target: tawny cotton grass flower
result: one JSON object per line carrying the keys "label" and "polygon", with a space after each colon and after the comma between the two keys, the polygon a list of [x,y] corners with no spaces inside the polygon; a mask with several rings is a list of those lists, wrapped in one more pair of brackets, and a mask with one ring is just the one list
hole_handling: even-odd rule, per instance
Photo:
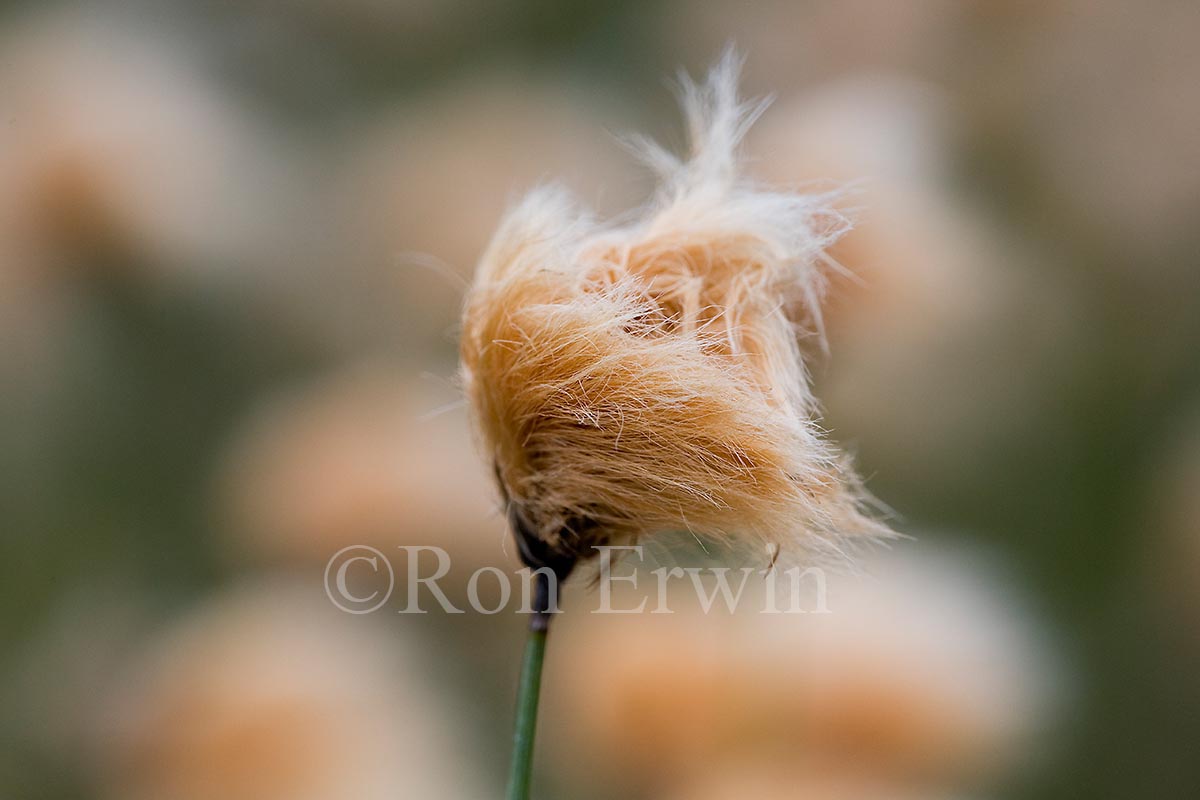
{"label": "tawny cotton grass flower", "polygon": [[[730,53],[702,86],[683,82],[692,153],[682,162],[651,143],[641,147],[661,179],[656,199],[628,221],[600,223],[558,189],[537,189],[507,215],[484,255],[466,302],[461,350],[463,379],[480,437],[486,445],[524,563],[564,578],[599,545],[677,529],[719,538],[748,538],[806,552],[839,551],[848,538],[888,534],[887,527],[864,515],[857,480],[842,456],[822,437],[799,343],[800,333],[819,326],[826,249],[847,226],[823,196],[776,192],[757,187],[739,175],[736,147],[765,104],[741,104],[736,94],[737,59]],[[553,597],[549,575],[539,569],[518,696],[508,800],[528,799],[540,680]]]}
{"label": "tawny cotton grass flower", "polygon": [[753,184],[739,173],[737,144],[766,104],[742,104],[736,94],[738,61],[728,55],[701,86],[684,80],[683,97],[691,141],[690,158],[681,161],[652,144],[641,146],[661,180],[655,199],[627,222],[599,223],[558,189],[537,189],[507,215],[484,255],[466,302],[461,352],[466,393],[527,561],[571,566],[596,544],[633,540],[668,529],[719,538],[747,537],[812,554],[841,550],[847,538],[888,534],[886,526],[864,515],[857,477],[820,429],[798,338],[819,328],[827,248],[848,226],[825,196],[773,191]]}

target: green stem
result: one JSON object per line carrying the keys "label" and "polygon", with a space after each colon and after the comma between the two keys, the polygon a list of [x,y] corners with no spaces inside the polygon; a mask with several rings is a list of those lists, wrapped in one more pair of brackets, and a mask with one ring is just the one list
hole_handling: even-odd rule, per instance
{"label": "green stem", "polygon": [[535,570],[534,575],[534,590],[533,613],[529,615],[529,636],[526,640],[526,654],[521,665],[521,684],[517,688],[517,718],[512,735],[512,761],[509,773],[509,789],[504,795],[507,800],[529,800],[529,785],[533,775],[533,743],[538,724],[538,701],[541,697],[541,667],[546,658],[546,635],[550,632],[551,608],[551,582],[546,570]]}
{"label": "green stem", "polygon": [[510,775],[506,796],[507,800],[529,800],[534,744],[542,673],[548,630],[548,616],[536,612],[531,621],[524,657],[517,699],[516,717]]}

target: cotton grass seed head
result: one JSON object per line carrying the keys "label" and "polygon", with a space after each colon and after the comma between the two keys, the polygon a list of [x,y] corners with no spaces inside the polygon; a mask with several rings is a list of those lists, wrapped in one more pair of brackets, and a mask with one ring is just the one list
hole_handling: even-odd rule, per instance
{"label": "cotton grass seed head", "polygon": [[466,302],[461,351],[463,380],[476,425],[527,561],[569,567],[597,544],[628,541],[666,530],[684,530],[714,538],[748,538],[810,553],[838,552],[849,538],[887,534],[886,527],[864,515],[857,481],[845,458],[826,440],[818,424],[800,340],[819,331],[826,248],[848,227],[826,196],[776,192],[753,184],[739,173],[737,144],[765,105],[740,103],[736,91],[738,60],[730,53],[700,86],[684,79],[682,94],[692,152],[681,160],[655,145],[641,142],[638,149],[660,177],[656,196],[648,205],[621,222],[599,222],[559,189],[538,188],[508,213],[483,256]]}

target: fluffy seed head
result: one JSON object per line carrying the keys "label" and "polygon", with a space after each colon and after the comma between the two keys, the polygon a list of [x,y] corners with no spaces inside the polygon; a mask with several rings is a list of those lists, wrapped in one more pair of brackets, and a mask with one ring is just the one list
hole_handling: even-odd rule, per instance
{"label": "fluffy seed head", "polygon": [[656,197],[635,215],[618,223],[600,223],[558,189],[536,189],[508,213],[482,259],[466,303],[461,347],[462,374],[477,428],[517,532],[543,550],[569,558],[588,554],[592,545],[675,529],[716,537],[749,537],[811,551],[838,550],[847,537],[887,533],[886,528],[863,514],[856,479],[843,457],[823,438],[801,353],[800,335],[819,329],[825,250],[847,226],[824,196],[775,192],[754,185],[738,173],[737,146],[765,105],[739,103],[736,92],[738,60],[727,55],[702,85],[682,81],[692,152],[682,160],[644,141],[638,149],[661,178]]}

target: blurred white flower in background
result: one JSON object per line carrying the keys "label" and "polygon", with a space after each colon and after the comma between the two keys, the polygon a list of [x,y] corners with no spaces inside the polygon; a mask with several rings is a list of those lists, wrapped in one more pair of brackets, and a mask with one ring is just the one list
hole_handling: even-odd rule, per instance
{"label": "blurred white flower in background", "polygon": [[662,18],[669,21],[663,34],[671,48],[703,61],[731,40],[751,56],[747,77],[749,90],[789,92],[835,76],[866,70],[898,70],[909,74],[940,64],[954,53],[952,45],[970,13],[969,4],[938,0],[899,4],[888,0],[846,0],[834,3],[800,3],[778,0],[756,3],[749,14],[744,6],[712,0],[678,0],[667,5]]}
{"label": "blurred white flower in background", "polygon": [[743,800],[748,797],[757,800],[965,800],[959,796],[901,788],[892,783],[856,773],[853,769],[827,770],[809,764],[801,757],[790,764],[746,762],[698,774],[696,778],[666,792],[659,800]]}
{"label": "blurred white flower in background", "polygon": [[362,120],[347,137],[339,177],[334,179],[336,206],[330,214],[343,249],[335,258],[340,270],[361,275],[366,296],[353,313],[360,317],[364,308],[378,307],[391,331],[401,327],[411,342],[451,344],[466,282],[507,205],[529,189],[553,177],[587,198],[598,198],[601,210],[623,207],[636,192],[636,175],[613,133],[625,129],[617,105],[597,98],[597,93],[547,83],[529,75],[500,71],[465,79]]}
{"label": "blurred white flower in background", "polygon": [[260,291],[265,267],[278,240],[288,198],[288,148],[213,79],[204,61],[202,44],[169,25],[158,26],[111,11],[64,8],[17,17],[0,34],[0,109],[0,294],[0,369],[42,375],[62,361],[64,352],[95,333],[86,327],[97,283],[116,280],[156,292],[238,291],[249,286]]}
{"label": "blurred white flower in background", "polygon": [[[127,18],[97,16],[79,10],[36,15],[4,32],[5,66],[0,85],[6,117],[0,133],[0,182],[3,186],[6,251],[4,269],[50,269],[66,267],[81,249],[111,250],[137,263],[174,271],[209,270],[243,260],[252,251],[272,204],[263,196],[272,159],[260,133],[242,109],[205,75],[196,50],[183,39],[148,25],[132,26]],[[145,276],[154,279],[178,277],[170,274]]]}
{"label": "blurred white flower in background", "polygon": [[226,590],[169,629],[123,674],[97,727],[94,758],[104,797],[116,800],[325,800],[336,797],[389,800],[399,797],[481,798],[477,760],[453,722],[456,709],[442,704],[408,643],[377,627],[377,621],[342,614],[328,604],[317,582],[263,578]]}
{"label": "blurred white flower in background", "polygon": [[895,75],[865,74],[844,79],[777,102],[752,134],[752,146],[759,155],[758,172],[776,183],[826,186],[844,192],[842,203],[855,225],[830,252],[852,275],[834,278],[826,317],[832,360],[815,372],[823,400],[841,436],[852,435],[869,449],[873,466],[923,482],[952,480],[960,472],[961,454],[999,440],[1036,415],[1040,379],[1078,338],[1072,305],[1038,263],[1031,245],[998,228],[955,184],[952,168],[957,136],[956,117],[947,97],[931,86]]}
{"label": "blurred white flower in background", "polygon": [[[928,340],[945,332],[948,326],[986,325],[1011,289],[1011,278],[989,260],[996,244],[985,239],[984,223],[965,201],[957,197],[948,174],[955,136],[954,116],[945,98],[934,87],[894,75],[872,74],[843,79],[777,102],[752,136],[760,171],[773,179],[793,184],[823,184],[845,193],[841,202],[855,225],[835,246],[833,254],[858,280],[839,283],[831,300],[830,323],[834,336],[887,339],[895,335]],[[879,326],[887,326],[889,337],[877,336]],[[877,329],[865,332],[874,320]]]}
{"label": "blurred white flower in background", "polygon": [[[1175,278],[1174,270],[1146,270],[1147,260],[1180,245],[1180,235],[1188,236],[1200,207],[1200,107],[1194,100],[1196,75],[1200,68],[1200,50],[1196,46],[1196,32],[1200,26],[1200,6],[1194,3],[1131,4],[1117,0],[1059,0],[1044,4],[1029,4],[1027,23],[1019,37],[1012,37],[1005,76],[1013,91],[1008,104],[999,106],[1012,114],[1011,124],[1024,135],[1037,165],[1055,198],[1068,198],[1089,235],[1100,236],[1108,247],[1118,247],[1133,275],[1146,282]],[[1195,265],[1169,260],[1160,265],[1189,272]]]}
{"label": "blurred white flower in background", "polygon": [[[584,749],[601,755],[598,761],[632,782],[664,791],[725,770],[767,773],[785,768],[794,780],[883,786],[920,796],[974,788],[1019,769],[1034,755],[1041,731],[1053,720],[1060,695],[1058,667],[1042,632],[986,558],[974,553],[943,554],[911,544],[868,560],[865,575],[828,575],[827,614],[761,614],[762,599],[746,597],[736,613],[701,613],[686,590],[671,594],[673,615],[587,615],[562,630],[560,677],[549,705],[551,737],[559,738],[565,760]],[[752,577],[748,596],[761,589],[762,578]]]}
{"label": "blurred white flower in background", "polygon": [[251,560],[324,562],[345,545],[374,545],[392,554],[399,545],[441,546],[460,568],[517,563],[508,557],[506,520],[494,504],[490,479],[476,457],[456,390],[433,379],[407,377],[380,364],[363,363],[265,401],[232,438],[217,480],[217,513],[228,550]]}

